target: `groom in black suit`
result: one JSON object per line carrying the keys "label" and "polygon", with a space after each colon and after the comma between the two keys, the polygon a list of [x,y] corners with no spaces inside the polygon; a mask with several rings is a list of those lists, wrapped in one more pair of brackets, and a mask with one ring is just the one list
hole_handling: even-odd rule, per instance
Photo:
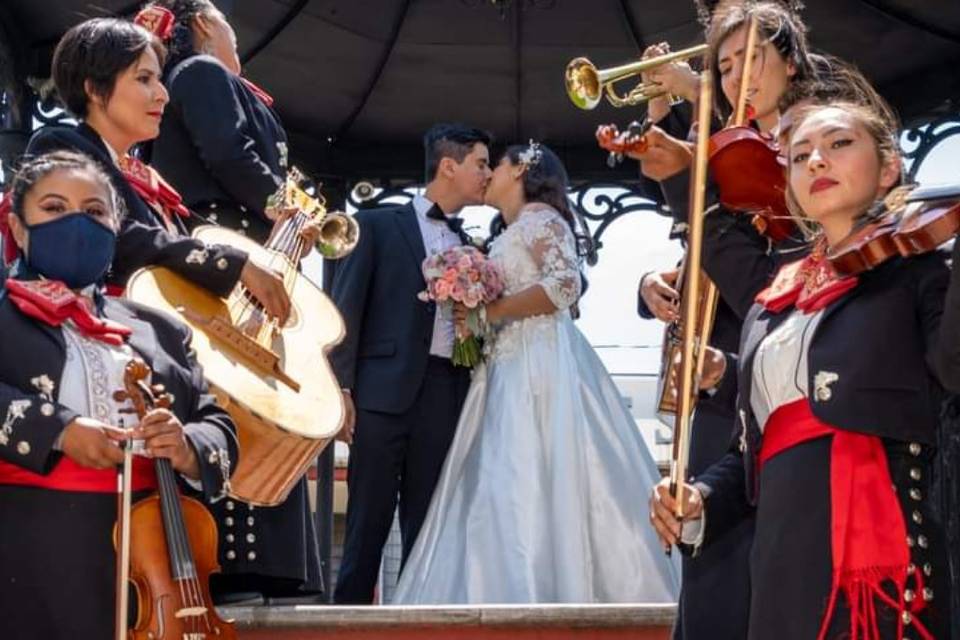
{"label": "groom in black suit", "polygon": [[432,127],[424,137],[428,182],[425,193],[406,205],[362,211],[355,215],[361,229],[359,245],[348,257],[333,266],[331,294],[348,327],[345,341],[331,353],[331,361],[344,393],[349,411],[356,410],[355,429],[348,424],[345,437],[351,445],[348,472],[348,499],[344,553],[335,594],[337,604],[371,604],[383,549],[398,501],[404,560],[408,556],[423,521],[455,430],[469,383],[469,370],[451,365],[454,331],[452,319],[437,312],[435,303],[419,301],[417,294],[427,288],[420,267],[426,256],[462,244],[464,237],[456,217],[463,206],[481,204],[490,177],[488,133],[461,125],[443,124]]}

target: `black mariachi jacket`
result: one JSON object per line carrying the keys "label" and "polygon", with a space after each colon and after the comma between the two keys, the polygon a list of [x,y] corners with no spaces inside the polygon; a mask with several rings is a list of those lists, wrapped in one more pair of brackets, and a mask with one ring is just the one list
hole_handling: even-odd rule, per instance
{"label": "black mariachi jacket", "polygon": [[288,166],[287,136],[276,113],[251,91],[241,78],[230,72],[216,59],[207,55],[194,55],[176,64],[165,75],[164,81],[170,94],[170,101],[161,124],[160,134],[152,146],[152,162],[179,191],[188,207],[214,202],[232,203],[244,212],[254,212],[254,221],[273,226],[263,213],[267,198],[283,184]]}
{"label": "black mariachi jacket", "polygon": [[245,252],[223,245],[207,245],[188,236],[182,220],[176,217],[172,220],[177,229],[175,233],[168,230],[160,213],[147,204],[132,187],[114,162],[105,144],[97,132],[82,122],[78,127],[46,127],[38,130],[30,140],[26,153],[32,156],[59,150],[68,150],[84,153],[100,163],[110,178],[126,209],[117,240],[116,254],[106,282],[123,287],[131,274],[141,267],[154,265],[168,268],[190,281],[221,297],[227,295],[236,284],[247,259]]}
{"label": "black mariachi jacket", "polygon": [[[818,419],[838,428],[877,436],[889,443],[901,443],[917,456],[922,449],[936,447],[939,415],[946,390],[960,390],[960,279],[952,278],[944,252],[936,252],[907,259],[897,258],[861,275],[857,286],[826,309],[810,343],[808,355],[808,385],[811,409]],[[752,373],[755,353],[761,341],[787,317],[790,310],[775,314],[755,304],[745,320],[738,372],[739,396],[737,406],[738,422],[728,455],[696,479],[710,488],[705,509],[710,513],[705,542],[720,534],[755,505],[758,493],[758,459],[763,436],[751,409]],[[960,243],[954,248],[954,262]]]}
{"label": "black mariachi jacket", "polygon": [[[3,420],[0,442],[0,459],[40,474],[49,473],[63,454],[52,447],[66,426],[80,414],[58,403],[66,357],[66,346],[61,328],[49,326],[20,312],[7,296],[0,294],[0,326],[4,327],[0,341],[0,416]],[[153,382],[163,384],[175,401],[170,409],[183,423],[186,435],[196,452],[200,467],[203,492],[207,500],[220,496],[237,460],[238,450],[233,421],[208,393],[201,369],[190,350],[191,330],[165,315],[134,303],[108,297],[103,303],[103,316],[133,329],[127,343],[153,369]],[[220,434],[226,436],[227,448],[223,449]]]}

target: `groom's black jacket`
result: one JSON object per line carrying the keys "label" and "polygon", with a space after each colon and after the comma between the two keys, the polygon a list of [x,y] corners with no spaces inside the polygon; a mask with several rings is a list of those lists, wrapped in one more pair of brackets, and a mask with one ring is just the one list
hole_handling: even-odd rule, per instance
{"label": "groom's black jacket", "polygon": [[355,217],[361,229],[357,248],[343,260],[326,263],[325,268],[333,270],[330,292],[346,323],[346,338],[331,354],[331,363],[342,387],[352,390],[357,408],[399,414],[411,407],[424,379],[432,336],[436,304],[418,300],[417,294],[427,288],[420,268],[426,255],[413,204],[359,211]]}

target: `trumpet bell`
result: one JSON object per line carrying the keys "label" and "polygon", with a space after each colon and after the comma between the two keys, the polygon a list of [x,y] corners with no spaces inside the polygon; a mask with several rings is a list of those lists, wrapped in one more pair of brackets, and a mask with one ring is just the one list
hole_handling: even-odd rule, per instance
{"label": "trumpet bell", "polygon": [[327,259],[340,259],[350,254],[356,247],[359,240],[360,232],[359,226],[355,219],[349,215],[338,213],[332,213],[325,215],[320,224],[320,233],[317,242],[318,251]]}
{"label": "trumpet bell", "polygon": [[565,73],[565,82],[567,94],[572,102],[578,107],[585,110],[594,109],[602,99],[602,85],[597,67],[585,57],[578,57],[568,63]]}
{"label": "trumpet bell", "polygon": [[577,107],[587,110],[595,108],[600,102],[605,92],[609,102],[615,107],[632,106],[665,94],[657,83],[640,83],[625,95],[618,95],[614,86],[616,82],[668,64],[685,60],[702,55],[707,51],[707,45],[699,45],[682,50],[609,68],[599,69],[589,60],[583,57],[574,58],[567,66],[565,73],[565,83],[568,96]]}

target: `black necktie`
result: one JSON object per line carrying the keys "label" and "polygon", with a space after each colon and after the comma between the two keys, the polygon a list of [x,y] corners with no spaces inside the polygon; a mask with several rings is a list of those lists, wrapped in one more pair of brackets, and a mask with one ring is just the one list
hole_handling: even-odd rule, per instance
{"label": "black necktie", "polygon": [[427,218],[444,222],[449,229],[460,239],[463,244],[470,244],[470,240],[466,233],[462,230],[463,220],[455,216],[447,216],[436,203],[426,213]]}

